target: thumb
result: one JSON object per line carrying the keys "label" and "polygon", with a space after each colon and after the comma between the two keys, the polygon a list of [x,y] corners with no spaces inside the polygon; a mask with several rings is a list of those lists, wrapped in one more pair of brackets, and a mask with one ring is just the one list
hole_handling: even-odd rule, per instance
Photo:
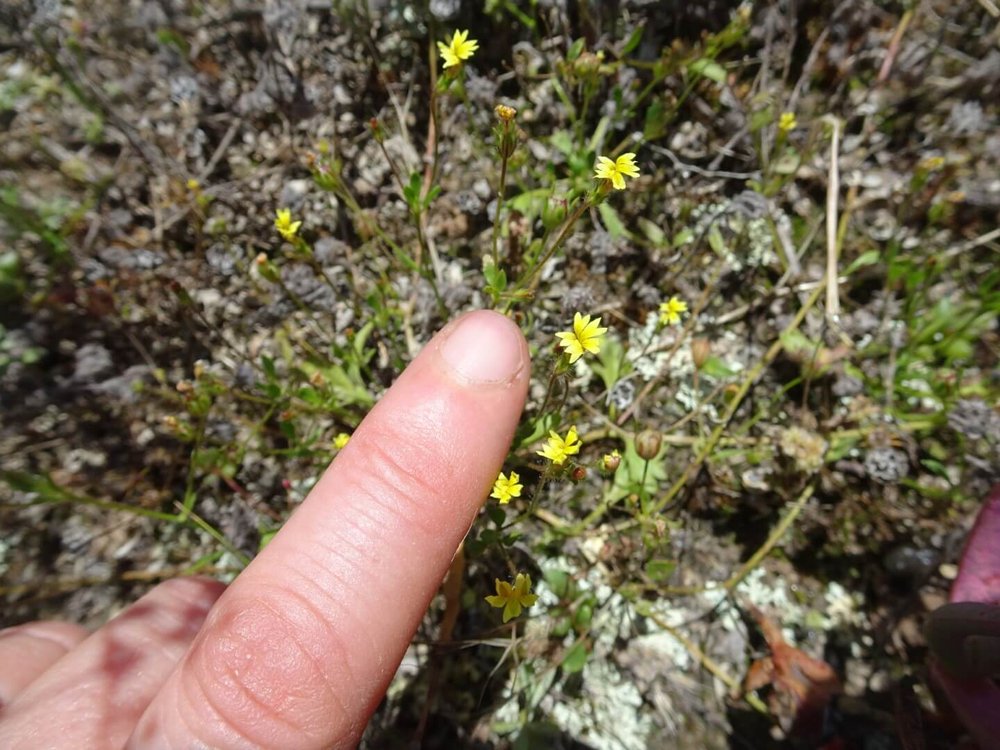
{"label": "thumb", "polygon": [[502,464],[524,403],[530,368],[526,343],[516,325],[496,312],[478,311],[459,318],[433,339],[374,408],[286,526],[219,599],[186,657],[144,714],[128,745],[132,747],[354,747],[377,705],[427,607]]}

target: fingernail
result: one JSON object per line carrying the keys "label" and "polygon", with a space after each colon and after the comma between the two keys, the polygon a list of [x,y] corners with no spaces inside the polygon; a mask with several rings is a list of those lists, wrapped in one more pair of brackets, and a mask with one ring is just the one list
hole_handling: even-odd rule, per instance
{"label": "fingernail", "polygon": [[462,382],[478,383],[503,382],[512,380],[523,366],[523,338],[518,328],[511,320],[496,312],[482,310],[467,314],[458,320],[441,345],[440,352],[444,361]]}

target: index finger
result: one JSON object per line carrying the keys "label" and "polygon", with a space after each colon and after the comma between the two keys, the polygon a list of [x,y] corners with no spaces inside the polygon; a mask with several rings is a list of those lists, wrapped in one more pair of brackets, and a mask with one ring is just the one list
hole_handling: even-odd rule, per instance
{"label": "index finger", "polygon": [[499,314],[480,310],[463,316],[439,333],[386,393],[284,528],[217,602],[193,647],[144,715],[129,743],[131,747],[353,747],[378,703],[451,560],[502,465],[524,403],[529,375],[528,348],[517,326]]}

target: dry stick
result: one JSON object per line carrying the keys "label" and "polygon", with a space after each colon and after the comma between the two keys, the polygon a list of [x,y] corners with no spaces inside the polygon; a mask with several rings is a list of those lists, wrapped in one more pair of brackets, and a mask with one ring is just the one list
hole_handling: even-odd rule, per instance
{"label": "dry stick", "polygon": [[[420,198],[421,205],[423,205],[436,178],[439,169],[438,154],[438,139],[437,128],[439,116],[437,90],[437,64],[433,40],[430,40],[428,48],[430,79],[430,94],[431,98],[427,132],[427,142],[425,148],[425,167]],[[427,246],[430,257],[431,272],[435,280],[435,285],[441,281],[440,264],[435,244],[428,233],[426,211],[421,211],[418,218],[419,230]]]}
{"label": "dry stick", "polygon": [[991,0],[978,0],[979,4],[995,19],[1000,18],[1000,8]]}
{"label": "dry stick", "polygon": [[832,127],[831,151],[826,202],[826,229],[827,251],[826,286],[826,311],[827,319],[835,324],[839,318],[840,312],[839,290],[837,273],[838,253],[838,209],[839,187],[839,163],[840,123],[836,117],[830,115],[829,120]]}
{"label": "dry stick", "polygon": [[647,383],[629,406],[616,421],[619,426],[625,424],[628,420],[638,409],[641,402],[659,383],[666,369],[666,365],[671,361],[674,355],[688,335],[693,329],[701,312],[708,305],[708,299],[721,275],[723,264],[719,264],[715,272],[696,303],[695,307],[668,354],[667,359],[659,374]]}
{"label": "dry stick", "polygon": [[[64,593],[76,591],[84,587],[117,584],[128,581],[147,582],[173,578],[189,574],[190,566],[179,566],[155,571],[143,570],[127,570],[110,577],[87,577],[72,579],[62,579],[40,583],[14,584],[0,587],[0,596],[22,596],[26,594],[35,594],[35,598],[60,595]],[[240,569],[217,566],[206,566],[198,570],[207,574],[237,573]]]}
{"label": "dry stick", "polygon": [[[743,693],[741,684],[736,678],[732,676],[710,657],[692,640],[677,629],[670,625],[657,614],[644,606],[640,612],[663,630],[671,635],[711,674],[722,682],[736,695]],[[770,715],[764,703],[756,696],[750,693],[744,693],[742,696],[752,708],[765,715]]]}
{"label": "dry stick", "polygon": [[750,557],[738,571],[725,581],[724,588],[730,591],[740,584],[749,573],[758,566],[763,559],[768,555],[781,539],[803,509],[808,500],[812,497],[815,488],[813,484],[809,484],[789,508],[787,512],[776,525],[760,548]]}
{"label": "dry stick", "polygon": [[[772,530],[765,541],[743,565],[723,582],[721,588],[729,593],[738,586],[761,562],[775,547],[801,512],[815,490],[814,483],[806,486]],[[658,590],[661,595],[690,596],[710,590],[706,584],[691,586],[662,587]]]}
{"label": "dry stick", "polygon": [[743,381],[731,401],[719,424],[709,437],[693,462],[689,464],[681,476],[667,492],[652,508],[652,513],[661,512],[669,505],[684,486],[700,469],[702,464],[714,449],[735,413],[752,386],[763,371],[778,355],[783,349],[783,341],[800,326],[808,312],[817,302],[823,287],[819,285],[785,329]]}
{"label": "dry stick", "polygon": [[422,746],[430,714],[435,707],[440,689],[443,671],[443,648],[451,644],[454,628],[461,609],[461,595],[464,579],[465,565],[464,543],[460,543],[441,588],[445,601],[445,610],[443,614],[435,646],[431,654],[428,670],[427,690],[418,725],[414,732],[413,741],[416,746]]}
{"label": "dry stick", "polygon": [[943,258],[950,258],[964,254],[983,245],[989,244],[995,240],[1000,239],[1000,227],[975,238],[969,240],[946,251],[942,255]]}
{"label": "dry stick", "polygon": [[913,17],[913,9],[905,11],[891,39],[877,77],[877,84],[881,85],[888,79],[895,59],[896,59],[902,39]]}

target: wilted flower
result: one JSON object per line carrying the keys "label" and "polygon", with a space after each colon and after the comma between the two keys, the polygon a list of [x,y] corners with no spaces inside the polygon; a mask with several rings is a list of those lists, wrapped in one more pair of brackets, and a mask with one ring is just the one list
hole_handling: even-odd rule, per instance
{"label": "wilted flower", "polygon": [[503,608],[503,622],[505,623],[521,614],[522,607],[530,607],[537,601],[538,595],[530,593],[531,581],[529,574],[518,573],[513,585],[499,579],[495,579],[496,595],[484,597],[490,605],[496,608]]}
{"label": "wilted flower", "polygon": [[595,179],[610,181],[613,187],[618,190],[623,190],[626,186],[624,175],[633,178],[639,177],[639,171],[635,162],[635,153],[624,153],[615,160],[599,155],[595,171]]}
{"label": "wilted flower", "polygon": [[817,472],[824,465],[824,457],[829,444],[821,436],[797,426],[786,428],[781,433],[779,443],[782,453],[792,459],[799,470],[809,474]]}
{"label": "wilted flower", "polygon": [[462,31],[456,30],[452,38],[448,44],[437,42],[440,54],[444,61],[444,68],[460,65],[462,61],[469,59],[478,48],[478,41],[468,39],[469,30]]}

